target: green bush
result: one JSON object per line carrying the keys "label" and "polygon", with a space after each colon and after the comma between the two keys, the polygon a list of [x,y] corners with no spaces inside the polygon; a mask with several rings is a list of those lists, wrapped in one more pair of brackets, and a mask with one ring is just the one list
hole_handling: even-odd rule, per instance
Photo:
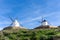
{"label": "green bush", "polygon": [[56,36],[60,36],[60,30],[59,32],[60,29],[37,29],[35,30],[4,30],[0,32],[0,40],[53,40],[53,37]]}

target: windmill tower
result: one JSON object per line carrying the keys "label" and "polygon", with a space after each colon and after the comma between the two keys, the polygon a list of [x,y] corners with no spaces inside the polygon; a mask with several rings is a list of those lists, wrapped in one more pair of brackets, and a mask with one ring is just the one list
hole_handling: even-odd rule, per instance
{"label": "windmill tower", "polygon": [[46,21],[48,20],[43,19],[45,20],[42,20],[41,25],[42,26],[48,26],[50,24]]}
{"label": "windmill tower", "polygon": [[11,26],[15,27],[19,27],[20,26],[19,22],[15,19],[12,23]]}

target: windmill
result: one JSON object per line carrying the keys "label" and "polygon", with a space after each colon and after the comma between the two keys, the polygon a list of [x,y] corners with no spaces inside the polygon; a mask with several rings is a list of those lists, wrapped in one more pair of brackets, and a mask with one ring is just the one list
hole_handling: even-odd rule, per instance
{"label": "windmill", "polygon": [[27,29],[23,27],[23,25],[18,22],[17,18],[13,19],[13,18],[9,16],[9,17],[12,22],[9,26],[4,28],[3,30],[7,30],[8,28],[8,30],[13,28],[14,29]]}
{"label": "windmill", "polygon": [[23,28],[23,25],[18,22],[17,18],[13,19],[13,18],[9,16],[9,17],[12,22],[10,25],[12,27],[16,27]]}
{"label": "windmill", "polygon": [[42,24],[41,25],[41,26],[45,26],[50,25],[50,24],[46,19],[42,17],[41,21],[37,21]]}

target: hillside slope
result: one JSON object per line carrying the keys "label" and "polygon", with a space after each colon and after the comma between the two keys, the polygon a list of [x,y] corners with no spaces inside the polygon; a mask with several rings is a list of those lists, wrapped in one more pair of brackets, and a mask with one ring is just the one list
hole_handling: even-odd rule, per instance
{"label": "hillside slope", "polygon": [[10,29],[8,30],[4,30],[0,31],[0,40],[58,40],[59,39],[60,40],[60,29],[36,29],[32,30],[22,29]]}

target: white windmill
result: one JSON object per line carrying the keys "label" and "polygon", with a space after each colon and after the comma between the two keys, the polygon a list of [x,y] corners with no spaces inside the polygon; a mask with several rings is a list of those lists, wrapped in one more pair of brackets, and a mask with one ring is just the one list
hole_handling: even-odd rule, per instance
{"label": "white windmill", "polygon": [[19,27],[20,26],[19,22],[15,19],[12,24],[11,26],[15,27]]}
{"label": "white windmill", "polygon": [[15,17],[15,19],[13,19],[10,17],[9,17],[12,22],[10,26],[14,28],[24,28],[18,21]]}
{"label": "white windmill", "polygon": [[42,19],[42,20],[38,22],[41,23],[41,26],[48,26],[50,23],[48,21],[43,18]]}
{"label": "white windmill", "polygon": [[42,20],[37,22],[41,23],[42,24],[37,27],[34,29],[45,28],[59,28],[56,26],[54,26],[49,23],[51,22],[49,22],[43,18],[42,19]]}
{"label": "white windmill", "polygon": [[43,20],[42,20],[41,24],[42,26],[46,26],[49,25],[47,21],[45,19]]}

